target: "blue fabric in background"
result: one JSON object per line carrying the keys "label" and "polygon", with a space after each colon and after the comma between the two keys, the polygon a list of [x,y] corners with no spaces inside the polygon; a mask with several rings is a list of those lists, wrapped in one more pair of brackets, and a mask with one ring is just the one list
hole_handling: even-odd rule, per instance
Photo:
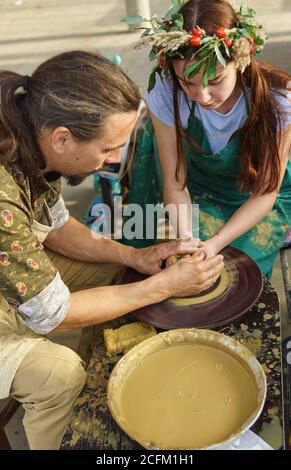
{"label": "blue fabric in background", "polygon": [[[103,201],[101,186],[100,181],[100,177],[98,173],[97,172],[94,176],[94,187],[96,191],[96,196],[95,198],[89,205],[85,215],[83,216],[82,221],[88,228],[91,228],[92,224],[96,221],[96,216],[92,215],[96,206],[101,204],[105,201]],[[111,189],[113,196],[113,197],[117,195],[121,195],[121,186],[119,180],[116,180],[108,178],[111,184]]]}

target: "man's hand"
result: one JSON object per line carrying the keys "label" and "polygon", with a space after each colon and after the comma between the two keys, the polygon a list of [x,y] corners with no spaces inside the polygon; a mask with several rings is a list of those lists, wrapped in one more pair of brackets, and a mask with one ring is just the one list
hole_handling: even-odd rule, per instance
{"label": "man's hand", "polygon": [[195,238],[195,242],[188,240],[186,245],[186,240],[176,240],[166,243],[161,243],[147,248],[135,249],[131,256],[132,260],[130,266],[139,272],[143,274],[151,275],[156,274],[162,271],[162,263],[167,260],[168,257],[180,254],[192,254],[196,252],[198,248],[201,248],[204,244]]}
{"label": "man's hand", "polygon": [[167,290],[169,296],[180,297],[195,295],[211,287],[219,277],[224,267],[223,257],[221,254],[205,260],[205,254],[201,252],[193,254],[190,258],[182,258],[173,265],[166,269],[164,271],[161,275],[163,275],[164,286]]}

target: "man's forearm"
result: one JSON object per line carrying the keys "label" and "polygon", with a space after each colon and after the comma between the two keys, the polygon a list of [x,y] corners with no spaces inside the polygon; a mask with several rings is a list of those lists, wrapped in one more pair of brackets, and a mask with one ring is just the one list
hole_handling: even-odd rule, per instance
{"label": "man's forearm", "polygon": [[157,274],[143,281],[127,285],[123,285],[100,287],[89,289],[71,294],[71,303],[68,314],[63,321],[53,332],[59,332],[68,331],[105,322],[123,315],[141,307],[165,300],[170,294],[164,284],[163,278],[163,274]]}
{"label": "man's forearm", "polygon": [[98,239],[93,237],[90,230],[78,221],[71,216],[69,220],[63,227],[49,234],[44,243],[48,248],[63,255],[77,260],[91,262],[109,262],[129,266],[133,265],[133,258],[134,248],[128,247],[109,239],[102,238]]}

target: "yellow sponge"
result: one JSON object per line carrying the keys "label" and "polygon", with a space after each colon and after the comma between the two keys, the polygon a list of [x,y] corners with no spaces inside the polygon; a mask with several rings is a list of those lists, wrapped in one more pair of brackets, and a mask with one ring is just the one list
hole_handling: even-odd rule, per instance
{"label": "yellow sponge", "polygon": [[116,329],[104,329],[104,339],[106,350],[108,356],[112,356],[118,353],[125,352],[127,351],[142,341],[148,338],[157,334],[155,328],[151,325],[139,322],[136,322],[128,324]]}

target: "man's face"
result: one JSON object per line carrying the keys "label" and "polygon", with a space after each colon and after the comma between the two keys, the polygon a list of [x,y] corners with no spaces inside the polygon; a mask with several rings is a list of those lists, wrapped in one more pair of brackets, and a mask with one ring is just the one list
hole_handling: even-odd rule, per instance
{"label": "man's face", "polygon": [[190,79],[186,78],[184,75],[184,69],[196,61],[175,60],[173,64],[175,72],[180,84],[186,95],[190,97],[194,101],[207,109],[211,109],[218,110],[231,97],[237,82],[237,72],[232,61],[225,68],[220,64],[217,65],[216,76],[215,80],[209,81],[207,87],[203,88],[202,83],[202,79],[205,66],[203,66],[199,73]]}
{"label": "man's face", "polygon": [[101,170],[105,164],[117,163],[120,162],[122,148],[126,143],[135,125],[137,117],[137,112],[130,112],[128,113],[118,113],[111,116],[106,121],[103,132],[101,137],[84,142],[78,141],[67,128],[62,127],[49,131],[40,138],[39,142],[47,165],[45,171],[57,171],[67,178],[69,184],[74,185],[78,184],[84,180],[87,176]]}

